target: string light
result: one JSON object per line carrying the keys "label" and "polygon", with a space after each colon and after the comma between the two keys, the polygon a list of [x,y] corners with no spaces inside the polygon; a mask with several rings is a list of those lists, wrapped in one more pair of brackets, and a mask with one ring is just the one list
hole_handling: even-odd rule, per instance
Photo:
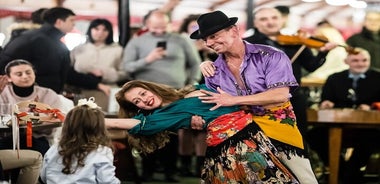
{"label": "string light", "polygon": [[363,9],[367,7],[367,3],[363,1],[353,1],[349,3],[350,6],[354,8]]}
{"label": "string light", "polygon": [[301,0],[304,2],[320,2],[322,0]]}
{"label": "string light", "polygon": [[347,5],[353,0],[326,0],[326,3],[333,6],[342,6]]}
{"label": "string light", "polygon": [[[337,6],[343,6],[348,5],[354,8],[363,9],[367,7],[367,3],[365,1],[359,0],[325,0],[325,1],[328,5]],[[304,2],[308,2],[312,3],[315,2],[319,2],[323,0],[301,0]]]}

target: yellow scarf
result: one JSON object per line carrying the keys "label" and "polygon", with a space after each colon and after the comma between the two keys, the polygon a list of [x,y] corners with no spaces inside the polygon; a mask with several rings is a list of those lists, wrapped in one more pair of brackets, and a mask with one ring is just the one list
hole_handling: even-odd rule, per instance
{"label": "yellow scarf", "polygon": [[286,102],[280,106],[271,108],[265,110],[265,115],[253,115],[253,119],[259,126],[267,136],[278,141],[294,146],[299,148],[304,149],[303,141],[302,136],[297,126],[296,119],[291,102]]}

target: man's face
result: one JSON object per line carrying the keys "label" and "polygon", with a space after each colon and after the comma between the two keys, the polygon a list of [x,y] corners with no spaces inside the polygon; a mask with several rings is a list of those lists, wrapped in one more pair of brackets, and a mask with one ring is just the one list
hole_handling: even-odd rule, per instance
{"label": "man's face", "polygon": [[57,19],[55,26],[56,28],[65,33],[71,32],[73,29],[75,25],[75,16],[71,16],[67,17],[65,20],[59,19]]}
{"label": "man's face", "polygon": [[360,74],[364,73],[369,69],[370,65],[370,58],[369,54],[364,52],[360,52],[359,54],[352,54],[348,55],[345,61],[345,62],[349,67],[350,72],[354,74]]}
{"label": "man's face", "polygon": [[376,12],[368,12],[366,16],[364,21],[364,25],[369,31],[374,32],[379,32],[380,30],[380,13]]}
{"label": "man's face", "polygon": [[234,31],[236,31],[236,26],[232,26],[232,27],[221,30],[215,33],[204,38],[203,39],[203,40],[208,48],[210,48],[219,54],[228,52],[229,48],[233,47],[233,42],[235,37],[239,35],[234,34]]}
{"label": "man's face", "polygon": [[268,36],[270,36],[277,35],[280,31],[284,22],[282,18],[281,14],[278,10],[274,9],[268,9],[257,10],[259,11],[255,13],[254,23],[254,26],[262,33]]}

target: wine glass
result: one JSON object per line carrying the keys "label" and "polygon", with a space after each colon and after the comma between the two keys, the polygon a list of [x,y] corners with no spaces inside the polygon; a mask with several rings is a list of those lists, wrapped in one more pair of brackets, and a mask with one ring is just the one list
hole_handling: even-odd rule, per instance
{"label": "wine glass", "polygon": [[1,121],[3,126],[6,126],[9,121],[11,120],[12,116],[12,105],[9,103],[1,103],[0,106],[0,115]]}

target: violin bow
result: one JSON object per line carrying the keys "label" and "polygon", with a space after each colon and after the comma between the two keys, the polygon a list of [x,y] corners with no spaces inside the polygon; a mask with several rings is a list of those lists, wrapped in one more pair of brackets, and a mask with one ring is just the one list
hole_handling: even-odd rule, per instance
{"label": "violin bow", "polygon": [[293,63],[299,56],[306,47],[307,46],[303,44],[297,51],[293,56],[291,59],[291,63]]}

